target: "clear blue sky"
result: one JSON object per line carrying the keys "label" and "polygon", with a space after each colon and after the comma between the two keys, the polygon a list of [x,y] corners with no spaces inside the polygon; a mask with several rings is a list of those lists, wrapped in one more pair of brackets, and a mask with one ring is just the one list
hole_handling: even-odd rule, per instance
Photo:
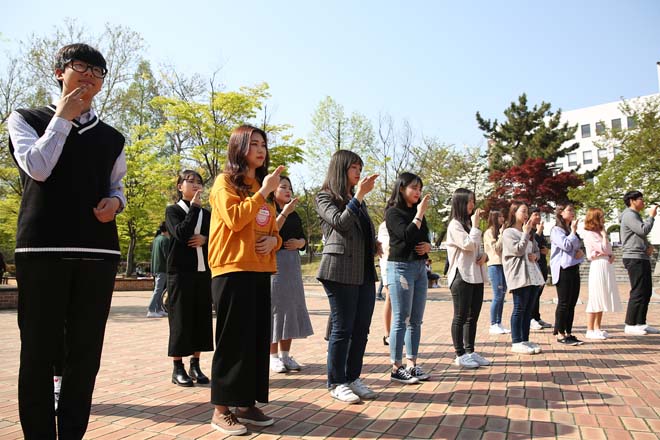
{"label": "clear blue sky", "polygon": [[407,118],[418,131],[452,144],[484,144],[473,115],[478,109],[485,117],[501,119],[504,108],[521,93],[526,91],[531,103],[550,101],[555,108],[567,110],[658,92],[656,62],[660,60],[660,4],[657,0],[540,2],[528,1],[413,2],[393,1],[159,1],[123,0],[82,2],[66,0],[50,1],[2,1],[3,19],[1,49],[13,49],[18,40],[26,39],[30,33],[46,34],[66,17],[72,17],[99,34],[105,22],[127,26],[140,33],[147,43],[146,57],[155,65],[170,61],[180,70],[208,75],[221,66],[221,78],[229,89],[264,81],[270,84],[273,97],[268,106],[275,110],[273,122],[294,124],[296,136],[307,137],[312,113],[319,101],[329,94],[350,112],[357,111],[376,121],[379,112],[390,112],[396,119]]}

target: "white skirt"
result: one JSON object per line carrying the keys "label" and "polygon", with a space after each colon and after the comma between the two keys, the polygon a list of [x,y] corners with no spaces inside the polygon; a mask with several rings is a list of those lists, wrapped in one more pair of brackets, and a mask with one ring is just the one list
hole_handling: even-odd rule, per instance
{"label": "white skirt", "polygon": [[592,261],[589,268],[588,291],[588,301],[586,309],[586,313],[613,312],[618,312],[623,310],[620,300],[618,288],[616,281],[614,266],[610,264],[607,258],[599,258]]}

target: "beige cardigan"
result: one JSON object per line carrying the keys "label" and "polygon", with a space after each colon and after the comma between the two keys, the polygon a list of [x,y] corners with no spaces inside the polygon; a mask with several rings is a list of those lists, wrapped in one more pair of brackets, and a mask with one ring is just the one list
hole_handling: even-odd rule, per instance
{"label": "beige cardigan", "polygon": [[487,266],[498,265],[502,265],[501,255],[502,253],[502,242],[503,234],[501,233],[496,241],[491,228],[488,228],[483,235],[484,248],[486,253],[488,257]]}

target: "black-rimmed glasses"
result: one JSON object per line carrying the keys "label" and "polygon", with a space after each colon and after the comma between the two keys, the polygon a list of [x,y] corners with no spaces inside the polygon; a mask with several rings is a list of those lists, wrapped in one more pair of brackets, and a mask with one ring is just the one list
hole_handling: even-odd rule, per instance
{"label": "black-rimmed glasses", "polygon": [[101,67],[97,66],[81,61],[77,60],[73,60],[68,63],[71,68],[75,71],[80,73],[84,73],[88,70],[91,70],[93,75],[97,78],[104,78],[108,72],[106,68]]}

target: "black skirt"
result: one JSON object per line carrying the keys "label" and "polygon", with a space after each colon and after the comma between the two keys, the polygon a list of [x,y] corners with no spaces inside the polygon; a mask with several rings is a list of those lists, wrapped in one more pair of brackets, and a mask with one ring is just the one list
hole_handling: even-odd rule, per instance
{"label": "black skirt", "polygon": [[196,352],[213,351],[212,314],[211,285],[211,278],[209,270],[204,272],[191,272],[169,273],[167,278],[168,294],[168,318],[170,330],[168,352],[169,357],[182,357],[191,355]]}

